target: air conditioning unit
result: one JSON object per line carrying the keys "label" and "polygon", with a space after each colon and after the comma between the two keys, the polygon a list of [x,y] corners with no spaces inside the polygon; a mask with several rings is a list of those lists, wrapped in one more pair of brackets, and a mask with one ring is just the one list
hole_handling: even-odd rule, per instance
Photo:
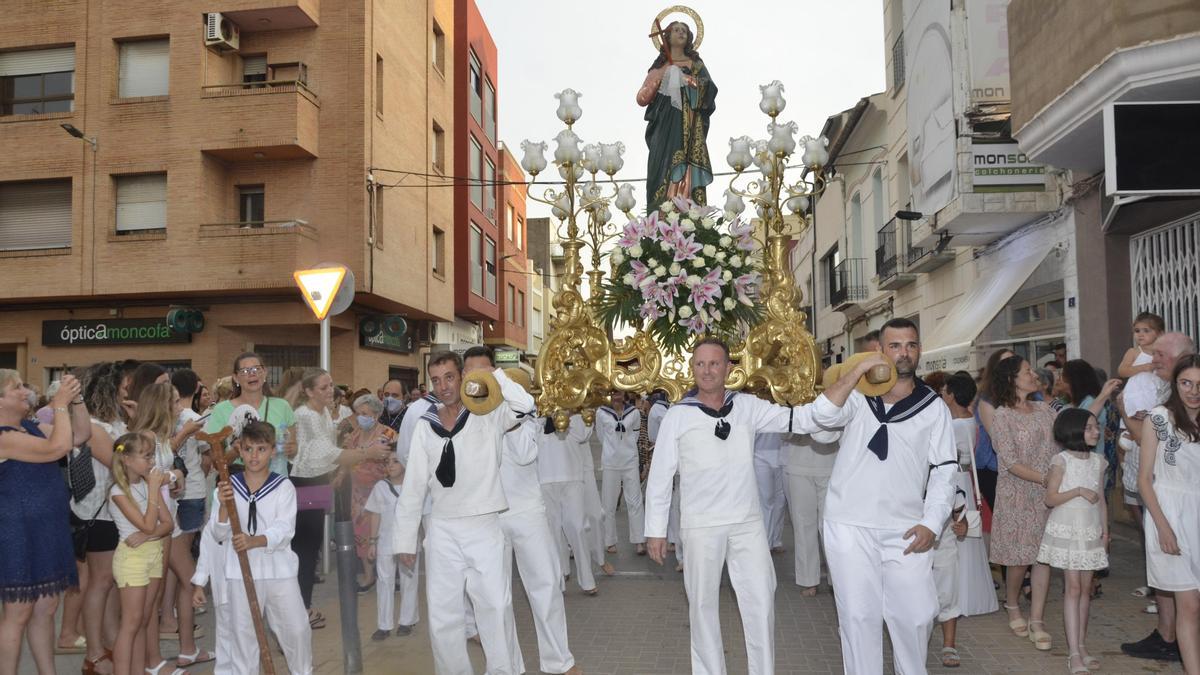
{"label": "air conditioning unit", "polygon": [[220,13],[213,12],[206,14],[205,34],[205,45],[221,51],[235,51],[239,48],[240,30],[234,23],[226,18]]}

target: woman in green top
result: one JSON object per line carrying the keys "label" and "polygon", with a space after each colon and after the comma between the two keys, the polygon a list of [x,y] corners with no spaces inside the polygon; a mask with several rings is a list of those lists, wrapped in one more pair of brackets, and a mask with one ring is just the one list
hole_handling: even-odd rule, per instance
{"label": "woman in green top", "polygon": [[205,427],[205,433],[214,433],[229,425],[234,410],[240,405],[249,405],[257,410],[261,419],[275,426],[277,434],[277,452],[270,462],[270,471],[283,476],[288,476],[288,459],[295,456],[296,446],[290,432],[295,423],[293,409],[285,399],[268,396],[265,389],[268,378],[268,372],[261,358],[253,352],[246,352],[239,355],[234,362],[233,372],[234,398],[220,402],[213,408]]}

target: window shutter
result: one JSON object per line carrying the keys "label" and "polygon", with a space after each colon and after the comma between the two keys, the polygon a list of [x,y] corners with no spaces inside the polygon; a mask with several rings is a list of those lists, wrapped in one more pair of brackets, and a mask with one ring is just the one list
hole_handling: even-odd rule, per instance
{"label": "window shutter", "polygon": [[248,76],[255,75],[266,75],[267,71],[267,57],[264,55],[246,56],[243,60],[243,74]]}
{"label": "window shutter", "polygon": [[127,232],[166,228],[166,198],[167,178],[166,174],[150,174],[118,177],[116,183],[117,204],[116,209],[116,232]]}
{"label": "window shutter", "polygon": [[71,179],[0,184],[0,250],[20,250],[66,248],[71,247],[72,221],[71,206],[72,189]]}
{"label": "window shutter", "polygon": [[0,77],[5,77],[47,73],[75,71],[75,51],[73,46],[69,47],[0,53]]}
{"label": "window shutter", "polygon": [[168,95],[169,82],[169,39],[121,43],[120,48],[119,85],[119,98]]}

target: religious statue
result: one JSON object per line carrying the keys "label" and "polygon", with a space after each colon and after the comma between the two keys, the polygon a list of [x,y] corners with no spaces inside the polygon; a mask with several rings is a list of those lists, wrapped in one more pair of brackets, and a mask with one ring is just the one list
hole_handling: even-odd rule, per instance
{"label": "religious statue", "polygon": [[[707,204],[705,187],[713,181],[713,175],[707,144],[711,116],[715,108],[717,89],[697,51],[703,36],[703,23],[692,9],[680,6],[674,6],[662,12],[655,20],[650,37],[660,52],[650,68],[636,98],[639,105],[647,108],[645,118],[647,125],[645,136],[649,151],[647,175],[647,210],[653,210],[674,197],[688,198],[700,205]],[[696,35],[684,21],[673,21],[662,29],[661,18],[672,12],[683,12],[696,22]]]}

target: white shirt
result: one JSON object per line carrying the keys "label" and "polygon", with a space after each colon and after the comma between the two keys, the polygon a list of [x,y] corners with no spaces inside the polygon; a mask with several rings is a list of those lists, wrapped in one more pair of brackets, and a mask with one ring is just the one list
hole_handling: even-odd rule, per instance
{"label": "white shirt", "polygon": [[227,592],[228,582],[225,575],[225,554],[222,545],[216,541],[213,531],[213,524],[211,520],[205,524],[200,536],[200,551],[191,583],[196,586],[203,587],[211,581],[214,604],[222,605],[229,601]]}
{"label": "white shirt", "polygon": [[[681,527],[688,528],[743,523],[762,519],[756,479],[753,467],[754,437],[759,432],[811,432],[821,430],[813,417],[814,404],[790,408],[769,403],[749,394],[726,392],[726,405],[733,404],[731,409],[724,418],[710,416],[693,397],[687,397],[668,410],[660,427],[646,489],[646,518],[645,533],[647,537],[664,537],[667,529],[674,475],[678,471],[680,478],[680,500]],[[714,434],[720,419],[730,424],[728,436],[723,440]]]}
{"label": "white shirt", "polygon": [[373,513],[380,514],[380,523],[378,531],[377,551],[384,552],[393,550],[391,544],[397,503],[404,484],[393,484],[390,479],[385,477],[374,485],[368,498],[364,505],[364,510]]}
{"label": "white shirt", "polygon": [[[436,398],[430,396],[426,396],[408,405],[399,430],[397,434],[396,445],[397,456],[400,462],[407,466],[412,438],[421,417],[430,410],[436,410],[438,406]],[[432,510],[432,496],[427,494],[423,509],[423,515],[429,515]]]}
{"label": "white shirt", "polygon": [[1161,404],[1169,397],[1170,389],[1170,383],[1160,378],[1153,372],[1142,372],[1130,377],[1121,393],[1126,415],[1131,418],[1141,411],[1148,411]]}
{"label": "white shirt", "polygon": [[652,406],[647,416],[647,430],[649,439],[652,443],[656,442],[660,426],[663,418],[669,408],[669,404],[664,401],[656,401]]}
{"label": "white shirt", "polygon": [[952,418],[952,428],[958,463],[963,466],[970,466],[974,452],[978,431],[978,426],[973,416],[968,418]]}
{"label": "white shirt", "polygon": [[343,450],[336,445],[337,433],[334,422],[327,409],[317,412],[306,404],[295,409],[297,452],[292,464],[291,475],[298,478],[315,478],[331,472],[338,468],[338,460]]}
{"label": "white shirt", "polygon": [[119,540],[123,541],[140,530],[125,515],[117,504],[112,501],[112,497],[119,496],[130,498],[136,506],[139,513],[145,514],[148,506],[148,485],[144,480],[130,485],[128,494],[114,483],[109,490],[109,496],[111,504],[110,509],[112,519],[118,530]]}
{"label": "white shirt", "polygon": [[819,432],[811,434],[785,434],[782,439],[781,450],[781,460],[786,474],[793,475],[827,477],[832,474],[838,448],[837,441],[840,437],[840,432]]}
{"label": "white shirt", "polygon": [[[432,518],[456,518],[489,514],[505,510],[507,505],[500,479],[500,464],[502,457],[504,431],[518,422],[519,416],[534,411],[534,400],[521,386],[511,381],[501,368],[492,371],[505,400],[488,415],[477,415],[464,411],[453,428],[446,430],[453,435],[445,439],[434,430],[433,423],[438,420],[436,409],[423,415],[412,437],[403,491],[397,505],[392,543],[396,553],[415,554],[422,507],[427,494],[433,495]],[[455,456],[455,483],[450,487],[445,487],[436,479],[435,472],[445,446],[452,439]]]}
{"label": "white shirt", "polygon": [[[206,477],[203,472],[200,455],[208,450],[208,444],[197,440],[194,434],[188,437],[178,453],[183,460],[188,472],[185,478],[184,489],[180,499],[204,499],[207,487]],[[185,407],[180,413],[175,429],[176,433],[188,422],[199,420],[201,416],[190,408]]]}
{"label": "white shirt", "polygon": [[[294,535],[297,507],[295,488],[286,477],[272,473],[254,494],[257,527],[251,530],[249,519],[249,499],[243,491],[245,485],[239,478],[245,474],[236,474],[231,477],[234,485],[234,501],[242,531],[246,535],[263,535],[267,541],[267,546],[248,550],[247,554],[251,575],[255,580],[294,578],[298,576],[298,558],[291,548],[291,541]],[[229,522],[219,522],[220,509],[219,505],[212,509],[210,520],[214,537],[218,543],[226,544],[232,540],[232,528]],[[227,579],[243,579],[237,553],[231,544],[224,546],[224,571]]]}
{"label": "white shirt", "polygon": [[957,469],[957,459],[949,410],[943,401],[937,399],[907,421],[888,423],[889,444],[887,460],[881,460],[868,449],[868,443],[880,426],[865,397],[859,391],[852,391],[845,405],[839,409],[823,396],[815,401],[817,422],[828,428],[844,427],[827,495],[824,518],[829,521],[868,528],[905,531],[917,524],[922,524],[935,534],[940,533],[950,513],[953,495],[953,476]]}
{"label": "white shirt", "polygon": [[540,419],[533,416],[526,416],[515,429],[511,428],[504,434],[504,447],[500,468],[500,475],[504,493],[509,508],[505,515],[521,513],[529,511],[544,511],[544,504],[541,491],[538,470],[538,447],[537,434],[542,434],[542,425],[538,423]]}
{"label": "white shirt", "polygon": [[[593,433],[593,428],[585,425],[579,414],[570,416],[567,432],[555,432],[548,434],[540,429],[537,436],[538,449],[537,466],[540,484],[582,481],[584,471],[580,446],[586,446]],[[539,418],[541,425],[545,425],[545,418]]]}
{"label": "white shirt", "polygon": [[[596,412],[595,420],[596,432],[602,442],[601,465],[604,469],[625,470],[638,467],[637,440],[641,422],[640,412],[633,406],[626,406],[620,413],[608,406],[602,406]],[[617,431],[618,423],[623,427],[624,431]]]}

